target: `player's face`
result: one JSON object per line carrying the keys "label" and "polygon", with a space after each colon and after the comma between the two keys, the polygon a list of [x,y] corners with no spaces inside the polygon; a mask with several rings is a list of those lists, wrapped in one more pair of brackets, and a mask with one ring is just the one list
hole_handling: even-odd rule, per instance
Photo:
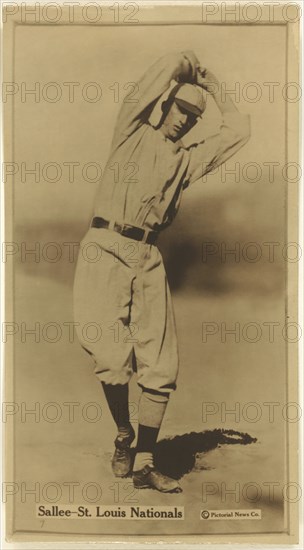
{"label": "player's face", "polygon": [[185,134],[191,130],[196,123],[198,118],[195,114],[190,112],[173,102],[169,111],[163,123],[162,128],[164,135],[173,141],[176,141],[182,138]]}

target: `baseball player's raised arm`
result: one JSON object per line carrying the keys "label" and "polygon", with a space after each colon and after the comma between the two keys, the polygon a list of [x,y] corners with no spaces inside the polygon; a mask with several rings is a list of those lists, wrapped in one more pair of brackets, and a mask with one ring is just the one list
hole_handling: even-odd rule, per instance
{"label": "baseball player's raised arm", "polygon": [[248,115],[241,114],[236,109],[222,114],[222,123],[218,133],[209,137],[202,142],[191,146],[186,150],[189,157],[188,167],[184,182],[184,189],[220,165],[237,152],[249,140],[250,134],[250,119]]}
{"label": "baseball player's raised arm", "polygon": [[233,155],[249,140],[250,134],[250,121],[249,116],[240,113],[231,98],[226,94],[222,94],[219,82],[213,73],[207,69],[197,67],[197,84],[207,91],[213,98],[222,116],[222,124],[217,134],[196,145],[194,145],[188,149],[189,159],[188,167],[184,185],[186,187],[220,165]]}
{"label": "baseball player's raised arm", "polygon": [[169,54],[158,59],[144,74],[136,84],[135,93],[126,96],[118,116],[114,134],[114,142],[123,140],[132,134],[143,123],[147,122],[157,101],[160,97],[169,87],[172,80],[191,82],[195,82],[196,78],[196,69],[199,63],[194,53],[190,51]]}

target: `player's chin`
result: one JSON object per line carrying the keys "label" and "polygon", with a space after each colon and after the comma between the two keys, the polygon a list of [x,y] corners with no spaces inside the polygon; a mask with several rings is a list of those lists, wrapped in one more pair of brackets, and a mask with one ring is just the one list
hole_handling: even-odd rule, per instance
{"label": "player's chin", "polygon": [[174,135],[176,139],[180,139],[182,137],[187,133],[187,130],[184,128],[180,128],[182,129],[178,129],[174,130]]}
{"label": "player's chin", "polygon": [[171,132],[170,130],[169,136],[168,136],[171,141],[178,141],[176,140],[180,139],[180,132],[176,131],[177,130],[172,130]]}

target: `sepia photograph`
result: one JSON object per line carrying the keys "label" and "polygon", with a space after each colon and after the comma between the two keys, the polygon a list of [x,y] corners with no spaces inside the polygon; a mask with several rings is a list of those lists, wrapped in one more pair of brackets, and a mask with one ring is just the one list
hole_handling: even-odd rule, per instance
{"label": "sepia photograph", "polygon": [[96,2],[81,3],[6,2],[3,8],[3,63],[4,159],[1,170],[5,201],[5,230],[2,242],[2,261],[6,278],[6,305],[2,331],[5,360],[2,418],[5,435],[5,474],[2,493],[6,514],[6,538],[8,542],[182,543],[298,544],[299,540],[299,507],[302,495],[299,468],[300,391],[298,381],[298,355],[302,334],[298,313],[298,272],[302,255],[298,231],[300,166],[299,145],[301,94],[299,36],[302,13],[298,2],[235,2]]}

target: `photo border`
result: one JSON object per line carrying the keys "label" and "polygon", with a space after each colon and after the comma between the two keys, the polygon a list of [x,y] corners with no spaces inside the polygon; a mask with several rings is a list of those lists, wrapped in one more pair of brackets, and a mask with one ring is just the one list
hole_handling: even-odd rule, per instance
{"label": "photo border", "polygon": [[[253,23],[241,18],[240,22],[222,22],[221,13],[215,13],[209,21],[202,21],[202,6],[209,4],[219,5],[223,2],[139,2],[132,2],[140,6],[136,16],[140,19],[139,23],[103,21],[93,26],[114,26],[171,25],[223,25],[227,26],[244,25],[284,25],[286,30],[286,82],[299,82],[299,61],[300,23],[287,21],[282,16],[282,6],[289,4],[298,5],[297,2],[283,2],[274,9],[275,17],[271,23],[267,18],[268,14],[264,2],[247,2],[263,5],[263,15],[260,21]],[[33,531],[15,531],[13,502],[6,504],[6,518],[7,540],[11,542],[74,542],[127,543],[145,542],[154,543],[158,542],[198,544],[207,543],[217,544],[222,543],[293,544],[298,543],[299,515],[299,504],[286,502],[287,524],[285,533],[275,533],[220,535],[185,535],[173,536],[85,535],[61,534]],[[3,25],[4,64],[3,77],[4,81],[14,81],[15,39],[16,26],[51,25],[46,22],[35,23],[22,21],[21,9],[14,15],[10,15]],[[300,158],[299,140],[300,124],[299,116],[300,112],[298,103],[285,102],[286,120],[285,161],[299,164]],[[297,184],[286,185],[286,227],[285,241],[299,243],[298,219],[299,195]],[[298,263],[286,262],[285,298],[285,317],[298,321]],[[287,373],[286,402],[299,403],[300,396],[298,382],[298,347],[294,343],[286,342],[286,363]],[[298,462],[298,423],[286,422],[286,452],[287,482],[299,482]],[[14,101],[4,105],[4,159],[14,162]],[[4,377],[6,401],[14,401],[14,355],[13,342],[9,341],[5,347],[5,368]],[[14,460],[15,438],[14,427],[5,429],[5,479],[14,480]],[[14,319],[14,273],[12,262],[7,262],[5,266],[6,292],[5,303],[6,319]],[[5,241],[13,241],[14,200],[13,195],[13,185],[5,185]],[[50,26],[67,25],[93,25],[81,19],[81,6],[75,9],[75,22],[69,24],[69,12],[67,7],[63,8],[64,15],[63,20]],[[97,2],[106,11],[114,2]],[[18,2],[6,2],[3,8],[3,14],[12,5]],[[25,2],[28,7],[35,7],[33,2]],[[36,2],[42,11],[44,2]],[[229,2],[232,7],[243,2]],[[119,2],[123,6],[129,2]],[[63,6],[62,2],[54,3]]]}

